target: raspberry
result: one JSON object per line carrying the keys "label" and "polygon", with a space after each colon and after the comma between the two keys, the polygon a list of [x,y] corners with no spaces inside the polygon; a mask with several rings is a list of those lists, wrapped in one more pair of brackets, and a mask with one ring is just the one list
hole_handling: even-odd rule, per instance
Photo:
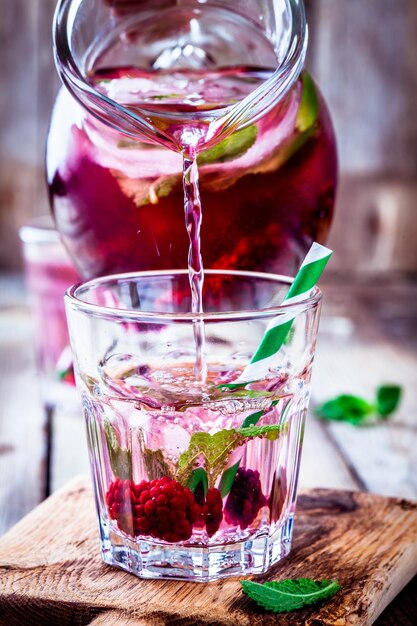
{"label": "raspberry", "polygon": [[194,495],[195,499],[194,512],[195,526],[199,528],[205,528],[209,537],[215,534],[219,528],[223,517],[223,504],[222,497],[219,490],[216,488],[209,488],[205,497],[204,496],[204,490],[199,486],[195,491]]}
{"label": "raspberry", "polygon": [[195,503],[193,494],[188,488],[184,488],[181,484],[167,477],[157,480],[143,481],[136,485],[133,481],[117,479],[110,484],[106,497],[106,501],[110,518],[116,521],[120,530],[132,536],[149,536],[173,543],[190,539],[192,532],[192,525],[195,518]]}
{"label": "raspberry", "polygon": [[239,525],[242,530],[246,529],[253,521],[256,517],[260,509],[267,504],[267,500],[262,492],[261,484],[258,471],[247,469],[240,467],[237,472],[229,495],[224,510],[226,523],[233,525]]}

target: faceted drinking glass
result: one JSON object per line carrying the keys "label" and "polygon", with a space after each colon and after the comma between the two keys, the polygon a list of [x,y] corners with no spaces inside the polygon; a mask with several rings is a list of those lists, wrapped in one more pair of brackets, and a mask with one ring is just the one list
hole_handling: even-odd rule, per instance
{"label": "faceted drinking glass", "polygon": [[25,266],[25,274],[33,321],[37,365],[41,384],[42,397],[47,407],[52,410],[58,405],[68,410],[71,406],[79,415],[80,409],[78,399],[74,391],[75,385],[65,312],[64,299],[65,292],[74,282],[79,281],[79,277],[61,241],[49,215],[36,218],[21,228],[19,233],[21,241]]}
{"label": "faceted drinking glass", "polygon": [[[206,271],[203,314],[192,313],[188,273],[184,270],[128,274],[100,278],[69,289],[65,299],[77,384],[82,395],[100,533],[102,560],[144,578],[173,578],[207,582],[221,577],[264,573],[290,551],[305,414],[310,395],[310,377],[316,342],[321,296],[317,287],[308,298],[291,305],[281,304],[291,280],[277,275],[246,272],[227,272]],[[271,319],[291,313],[295,319],[283,345],[271,361],[267,375],[248,384],[234,384],[256,350]],[[198,350],[205,365],[203,378],[195,360]]]}

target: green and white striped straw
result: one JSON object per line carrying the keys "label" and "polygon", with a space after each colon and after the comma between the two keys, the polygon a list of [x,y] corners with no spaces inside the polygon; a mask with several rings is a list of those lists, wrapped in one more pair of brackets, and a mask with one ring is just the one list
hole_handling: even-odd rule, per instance
{"label": "green and white striped straw", "polygon": [[[278,315],[270,321],[260,344],[247,367],[233,384],[247,383],[262,379],[267,373],[277,354],[284,342],[296,316],[294,312]],[[324,271],[326,265],[332,254],[332,250],[317,243],[313,243],[302,264],[283,302],[287,304],[294,304],[306,299]]]}

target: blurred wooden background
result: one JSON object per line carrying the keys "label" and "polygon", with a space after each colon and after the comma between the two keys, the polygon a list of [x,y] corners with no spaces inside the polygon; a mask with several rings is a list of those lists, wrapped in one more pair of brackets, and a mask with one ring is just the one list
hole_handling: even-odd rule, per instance
{"label": "blurred wooden background", "polygon": [[[341,178],[337,213],[329,242],[338,252],[332,264],[333,271],[348,267],[359,272],[417,271],[417,118],[415,107],[417,96],[417,0],[306,0],[311,34],[308,63],[326,97],[332,113],[338,138]],[[52,58],[51,24],[55,0],[0,0],[0,269],[19,269],[21,264],[17,228],[30,218],[48,210],[43,171],[44,146],[51,107],[59,85]]]}

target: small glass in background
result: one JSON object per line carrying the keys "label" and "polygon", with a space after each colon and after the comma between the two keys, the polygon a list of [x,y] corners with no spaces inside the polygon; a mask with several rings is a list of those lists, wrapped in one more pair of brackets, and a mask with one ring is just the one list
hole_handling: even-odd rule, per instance
{"label": "small glass in background", "polygon": [[41,398],[45,408],[47,428],[47,481],[46,494],[51,490],[51,456],[53,421],[57,413],[78,417],[82,415],[79,398],[74,385],[74,377],[64,305],[64,295],[67,288],[81,279],[72,264],[49,215],[46,215],[35,219],[21,228],[19,233],[22,245],[25,267],[25,275],[34,327],[34,340],[41,393]]}

